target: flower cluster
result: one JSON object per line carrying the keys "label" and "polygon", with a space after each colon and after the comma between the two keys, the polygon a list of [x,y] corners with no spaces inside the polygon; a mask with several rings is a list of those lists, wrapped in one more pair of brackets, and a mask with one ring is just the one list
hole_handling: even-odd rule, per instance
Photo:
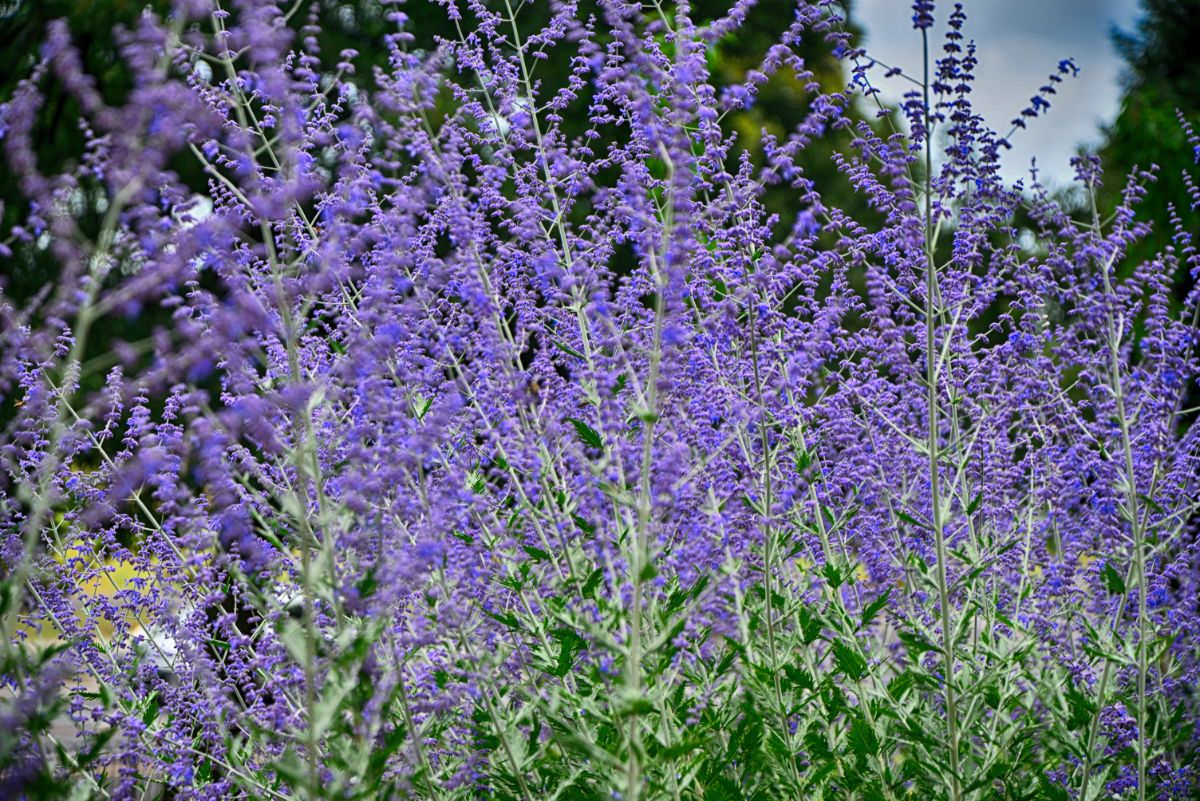
{"label": "flower cluster", "polygon": [[[830,0],[797,3],[761,64],[730,85],[713,77],[714,50],[759,11],[748,1],[709,17],[687,3],[443,1],[431,28],[391,2],[386,68],[356,76],[354,52],[328,56],[302,2],[178,0],[162,19],[148,14],[119,40],[134,86],[123,105],[105,104],[63,26],[50,29],[40,64],[0,111],[0,145],[30,204],[0,259],[51,251],[59,272],[21,305],[0,297],[0,503],[6,700],[0,783],[18,797],[61,782],[79,797],[136,798],[168,788],[178,798],[950,798],[1183,798],[1195,792],[1200,723],[1199,427],[1195,427],[1199,291],[1174,299],[1173,275],[1200,268],[1188,231],[1154,261],[1128,265],[1123,254],[1148,231],[1134,212],[1154,176],[1135,174],[1111,216],[1096,208],[1099,165],[1080,156],[1073,200],[1004,185],[997,168],[1006,143],[970,105],[977,60],[958,6],[941,50],[900,109],[879,106],[875,71]],[[78,103],[87,148],[70,170],[47,176],[35,156],[32,122],[50,75]],[[733,120],[771,80],[798,80],[805,116],[795,130],[763,132],[754,154]],[[864,206],[840,209],[810,176],[815,142],[845,139],[832,161]],[[799,54],[815,45],[843,56],[850,80],[831,90],[813,78]],[[1016,126],[1039,113],[1073,63],[1064,61]],[[915,2],[914,33],[930,44],[936,4]],[[764,198],[791,197],[786,216]]]}

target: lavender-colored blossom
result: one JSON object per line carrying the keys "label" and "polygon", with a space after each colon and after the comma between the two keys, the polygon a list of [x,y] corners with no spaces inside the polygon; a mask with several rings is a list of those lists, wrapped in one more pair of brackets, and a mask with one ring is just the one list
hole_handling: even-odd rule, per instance
{"label": "lavender-colored blossom", "polygon": [[[1148,263],[1126,264],[1125,254],[1149,229],[1134,213],[1154,175],[1134,174],[1110,221],[1093,206],[1101,170],[1090,156],[1076,160],[1081,207],[999,177],[1005,142],[970,105],[978,60],[959,4],[924,85],[895,110],[874,106],[876,74],[830,2],[800,2],[761,62],[731,81],[713,75],[712,51],[762,10],[740,1],[714,21],[688,4],[435,2],[441,35],[417,29],[405,4],[391,4],[386,68],[356,76],[354,52],[325,53],[302,3],[189,0],[122,33],[119,52],[135,83],[123,105],[104,101],[63,24],[50,27],[40,63],[0,111],[0,146],[30,205],[0,257],[48,246],[61,270],[27,305],[0,298],[0,545],[5,567],[5,719],[30,730],[3,782],[28,781],[49,742],[28,723],[52,675],[67,697],[76,755],[58,768],[111,798],[135,798],[164,785],[177,797],[705,798],[727,786],[757,797],[907,797],[984,798],[984,788],[1183,797],[1196,789],[1200,664],[1197,381],[1197,291],[1175,304],[1172,275],[1200,269],[1192,235],[1177,224],[1172,247]],[[78,103],[87,149],[72,170],[43,175],[30,138],[48,74]],[[795,130],[763,132],[756,156],[731,120],[774,81],[792,81],[807,110]],[[865,205],[841,210],[808,175],[815,142],[846,141],[830,160]],[[825,87],[799,53],[813,42],[844,59],[849,81]],[[152,323],[145,340],[97,345],[97,321],[123,316]],[[1034,124],[1075,64],[1065,60],[1012,125]],[[35,636],[64,645],[37,671],[12,658]],[[915,35],[932,37],[935,3],[913,3]],[[80,230],[80,202],[104,218],[97,237]],[[796,195],[785,218],[766,197],[782,186]],[[203,187],[179,177],[180,159],[199,168]]]}

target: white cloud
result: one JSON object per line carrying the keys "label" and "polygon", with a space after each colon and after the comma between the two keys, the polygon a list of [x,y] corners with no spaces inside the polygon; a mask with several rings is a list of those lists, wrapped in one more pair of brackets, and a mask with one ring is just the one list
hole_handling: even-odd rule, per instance
{"label": "white cloud", "polygon": [[[1050,110],[1012,138],[1014,147],[1006,156],[1003,173],[1009,181],[1027,177],[1031,159],[1036,156],[1043,180],[1060,184],[1071,180],[1069,161],[1079,145],[1098,143],[1101,125],[1112,120],[1118,109],[1122,63],[1109,38],[1112,25],[1130,28],[1137,12],[1137,0],[980,0],[965,3],[968,19],[964,35],[977,43],[979,62],[974,102],[989,124],[1003,134],[1062,59],[1073,58],[1082,72],[1058,85]],[[911,3],[906,0],[856,0],[853,17],[866,30],[869,55],[919,77],[921,70],[921,38],[911,25]],[[931,40],[931,59],[938,55],[951,4],[945,1],[938,6],[939,27]],[[912,85],[895,78],[880,85],[886,98],[895,102]]]}

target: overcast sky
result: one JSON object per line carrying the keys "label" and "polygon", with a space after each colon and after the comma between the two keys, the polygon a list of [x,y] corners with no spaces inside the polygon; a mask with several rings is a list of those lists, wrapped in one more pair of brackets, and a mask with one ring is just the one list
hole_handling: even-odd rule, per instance
{"label": "overcast sky", "polygon": [[[1036,155],[1042,178],[1058,184],[1071,178],[1069,161],[1080,144],[1096,144],[1101,125],[1112,120],[1118,108],[1122,63],[1108,36],[1114,25],[1129,31],[1138,16],[1138,0],[966,0],[967,21],[965,36],[977,42],[979,62],[974,101],[991,126],[1004,133],[1062,58],[1074,58],[1082,72],[1060,85],[1050,111],[1014,135],[1003,173],[1010,181],[1027,176],[1031,158]],[[855,0],[854,17],[867,32],[867,51],[880,61],[904,68],[912,75],[920,75],[921,45],[919,34],[911,28],[911,0]],[[906,91],[905,84],[895,77],[880,86],[893,101]],[[942,0],[936,8],[941,30],[954,3]]]}

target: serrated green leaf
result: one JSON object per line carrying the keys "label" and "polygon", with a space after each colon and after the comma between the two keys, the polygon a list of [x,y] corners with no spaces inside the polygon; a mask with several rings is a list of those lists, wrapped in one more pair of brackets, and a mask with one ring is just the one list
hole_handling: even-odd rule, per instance
{"label": "serrated green leaf", "polygon": [[822,619],[811,612],[807,607],[801,606],[797,613],[798,618],[801,628],[802,637],[805,644],[810,644],[820,638],[824,623]]}
{"label": "serrated green leaf", "polygon": [[888,694],[895,700],[902,700],[909,690],[915,686],[916,680],[913,674],[909,671],[905,670],[897,675],[887,683]]}
{"label": "serrated green leaf", "polygon": [[568,628],[556,628],[548,634],[560,645],[555,666],[549,672],[560,678],[564,676],[571,670],[578,654],[587,648],[587,642],[574,631]]}
{"label": "serrated green leaf", "polygon": [[845,578],[841,570],[831,562],[828,562],[823,565],[820,572],[829,584],[832,589],[837,589],[844,583]]}
{"label": "serrated green leaf", "polygon": [[1068,702],[1070,714],[1066,722],[1067,729],[1074,731],[1083,728],[1090,723],[1096,711],[1095,704],[1089,699],[1072,684],[1066,690],[1065,695]]}
{"label": "serrated green leaf", "polygon": [[603,569],[597,568],[590,573],[586,579],[581,589],[582,596],[589,598],[594,598],[596,589],[598,588],[603,578]]}
{"label": "serrated green leaf", "polygon": [[811,673],[799,666],[794,664],[788,664],[783,667],[783,671],[785,680],[785,685],[792,689],[801,690],[811,690],[815,688],[815,683]]}
{"label": "serrated green leaf", "polygon": [[926,529],[930,528],[927,524],[923,523],[910,515],[902,511],[896,511],[895,516],[904,522],[915,527]]}
{"label": "serrated green leaf", "polygon": [[568,418],[568,420],[573,426],[579,439],[587,446],[597,449],[603,449],[603,441],[599,433],[584,422],[576,418]]}
{"label": "serrated green leaf", "polygon": [[857,649],[851,647],[840,641],[833,641],[831,645],[831,649],[837,669],[856,682],[866,675],[868,664],[864,657],[860,655]]}
{"label": "serrated green leaf", "polygon": [[861,618],[861,627],[865,628],[870,625],[874,618],[883,607],[888,603],[890,597],[891,589],[890,586],[885,592],[867,605],[863,610]]}
{"label": "serrated green leaf", "polygon": [[874,730],[861,714],[856,714],[851,717],[851,725],[848,737],[848,743],[852,752],[859,756],[872,756],[878,753],[880,749],[880,742]]}
{"label": "serrated green leaf", "polygon": [[161,706],[158,697],[157,691],[152,691],[147,698],[145,702],[145,709],[142,715],[142,723],[148,726],[152,724],[157,717]]}
{"label": "serrated green leaf", "polygon": [[536,561],[549,561],[551,558],[550,554],[545,550],[532,546],[527,545],[522,547],[526,554]]}
{"label": "serrated green leaf", "polygon": [[903,642],[910,656],[915,658],[926,652],[938,652],[940,648],[917,634],[905,631],[899,631],[897,634],[898,638]]}

